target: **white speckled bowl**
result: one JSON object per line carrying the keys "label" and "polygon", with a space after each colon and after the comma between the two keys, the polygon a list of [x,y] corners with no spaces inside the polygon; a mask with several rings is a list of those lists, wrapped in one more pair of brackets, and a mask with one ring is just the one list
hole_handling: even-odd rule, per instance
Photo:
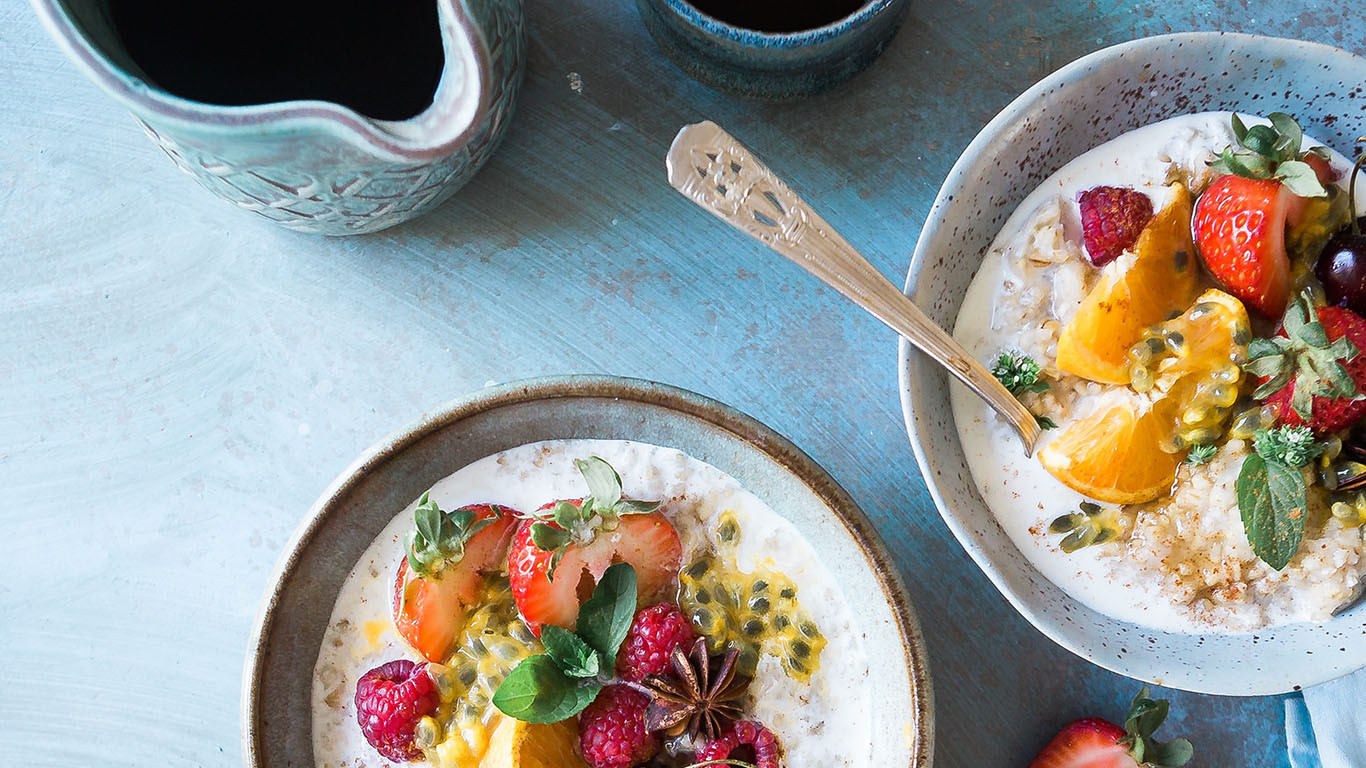
{"label": "white speckled bowl", "polygon": [[[1239,34],[1185,33],[1143,39],[1095,52],[1055,72],[1017,98],[980,132],[951,170],[929,214],[910,265],[906,291],[938,324],[952,327],[968,285],[1000,227],[1028,193],[1070,159],[1129,130],[1178,114],[1212,110],[1232,110],[1261,114],[1282,110],[1296,115],[1308,133],[1350,156],[1355,138],[1366,133],[1366,60],[1327,45]],[[1072,600],[1035,570],[1009,539],[974,487],[950,410],[948,376],[903,342],[900,349],[902,399],[907,428],[928,487],[948,527],[1007,599],[1042,632],[1071,651],[1103,667],[1134,678],[1186,690],[1229,695],[1276,694],[1323,682],[1366,666],[1366,605],[1358,604],[1324,625],[1298,624],[1245,635],[1186,635],[1162,632],[1111,619]]]}

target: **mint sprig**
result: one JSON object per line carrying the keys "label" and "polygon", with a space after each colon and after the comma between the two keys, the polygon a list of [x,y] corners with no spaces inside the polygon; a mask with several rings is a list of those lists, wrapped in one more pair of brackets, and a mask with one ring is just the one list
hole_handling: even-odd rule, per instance
{"label": "mint sprig", "polygon": [[1307,488],[1302,467],[1322,452],[1323,447],[1314,441],[1313,432],[1306,427],[1284,426],[1269,430],[1259,430],[1254,437],[1255,452],[1245,459],[1236,482],[1236,496],[1246,536],[1259,558],[1278,571],[1284,569],[1300,546],[1308,511]]}
{"label": "mint sprig", "polygon": [[553,625],[543,625],[541,638],[547,652],[524,659],[500,685],[492,699],[495,706],[506,715],[530,723],[554,723],[574,716],[593,701],[614,672],[617,654],[633,620],[637,599],[637,578],[633,566],[618,562],[606,570],[589,599],[581,606],[575,632]]}

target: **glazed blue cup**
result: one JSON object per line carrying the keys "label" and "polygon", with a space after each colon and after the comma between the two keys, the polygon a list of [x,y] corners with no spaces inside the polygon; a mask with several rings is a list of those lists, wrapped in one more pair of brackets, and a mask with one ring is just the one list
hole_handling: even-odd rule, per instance
{"label": "glazed blue cup", "polygon": [[910,0],[870,0],[847,17],[821,27],[795,32],[770,33],[737,27],[703,13],[684,0],[636,0],[642,19],[659,47],[687,75],[724,94],[750,100],[781,101],[803,98],[825,90],[858,74],[877,58],[901,25]]}

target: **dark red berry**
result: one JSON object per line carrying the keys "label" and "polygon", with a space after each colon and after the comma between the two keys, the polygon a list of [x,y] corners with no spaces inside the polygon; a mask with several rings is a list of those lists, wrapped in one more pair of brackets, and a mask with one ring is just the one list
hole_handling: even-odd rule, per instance
{"label": "dark red berry", "polygon": [[781,750],[776,738],[771,731],[756,722],[748,721],[739,721],[727,732],[710,741],[697,753],[695,762],[703,762],[726,759],[744,760],[752,763],[759,768],[781,768]]}
{"label": "dark red berry", "polygon": [[650,675],[662,673],[668,668],[670,655],[674,648],[680,646],[690,647],[696,636],[688,620],[677,606],[671,603],[661,603],[638,611],[618,654],[617,671],[620,677],[630,682],[638,682]]}
{"label": "dark red berry", "polygon": [[1153,203],[1147,195],[1131,188],[1100,186],[1082,192],[1078,198],[1086,254],[1091,263],[1098,267],[1109,263],[1135,244],[1142,231],[1153,216]]}
{"label": "dark red berry", "polygon": [[426,671],[426,663],[419,664],[408,660],[395,660],[370,670],[359,679],[356,686],[355,702],[359,724],[367,741],[385,758],[400,762],[423,759],[423,753],[414,743],[414,734],[417,721],[436,710],[439,700],[433,681]]}
{"label": "dark red berry", "polygon": [[580,747],[585,760],[594,768],[628,768],[649,761],[659,750],[658,738],[646,729],[644,714],[650,700],[646,695],[624,685],[611,685],[604,688],[595,699],[579,716]]}
{"label": "dark red berry", "polygon": [[[1350,227],[1336,234],[1326,245],[1316,264],[1315,273],[1323,285],[1329,303],[1350,309],[1359,314],[1366,315],[1366,233],[1354,233]],[[1366,227],[1366,219],[1362,219],[1361,226]]]}

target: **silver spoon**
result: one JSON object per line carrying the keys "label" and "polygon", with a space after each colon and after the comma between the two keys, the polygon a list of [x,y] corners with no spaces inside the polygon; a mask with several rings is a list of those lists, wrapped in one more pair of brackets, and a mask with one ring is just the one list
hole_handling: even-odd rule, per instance
{"label": "silver spoon", "polygon": [[1032,455],[1041,432],[1035,417],[987,370],[886,278],[748,150],[716,124],[708,121],[683,127],[667,154],[669,184],[700,206],[783,255],[880,320],[950,372],[1010,423],[1023,441],[1026,456]]}

